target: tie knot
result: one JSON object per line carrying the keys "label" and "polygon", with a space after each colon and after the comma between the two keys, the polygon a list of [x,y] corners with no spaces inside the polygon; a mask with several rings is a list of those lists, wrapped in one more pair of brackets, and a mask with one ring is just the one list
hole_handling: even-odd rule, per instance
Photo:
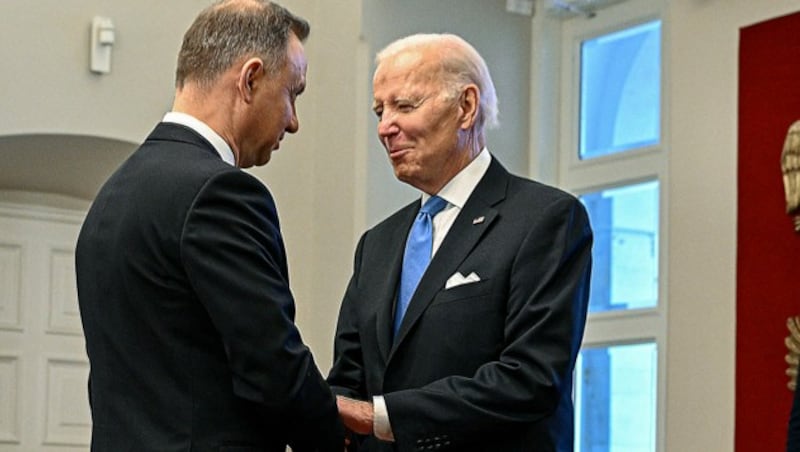
{"label": "tie knot", "polygon": [[447,201],[437,196],[431,196],[428,200],[422,207],[420,211],[421,213],[430,215],[432,217],[438,213],[447,205]]}

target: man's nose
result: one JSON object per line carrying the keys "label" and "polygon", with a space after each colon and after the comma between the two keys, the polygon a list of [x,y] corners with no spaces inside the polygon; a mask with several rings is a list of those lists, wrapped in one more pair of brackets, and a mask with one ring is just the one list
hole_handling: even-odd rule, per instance
{"label": "man's nose", "polygon": [[390,117],[384,115],[379,119],[378,124],[378,133],[380,137],[385,137],[397,133],[398,129],[395,121]]}
{"label": "man's nose", "polygon": [[296,111],[293,111],[291,120],[290,121],[286,128],[286,131],[290,133],[296,133],[299,129],[299,122]]}

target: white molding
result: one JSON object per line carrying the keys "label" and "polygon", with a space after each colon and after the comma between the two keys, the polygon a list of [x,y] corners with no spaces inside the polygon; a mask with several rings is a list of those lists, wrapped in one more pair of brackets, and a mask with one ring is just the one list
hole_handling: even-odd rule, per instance
{"label": "white molding", "polygon": [[[0,365],[5,362],[11,365],[15,375],[16,381],[12,382],[16,387],[10,388],[6,384],[0,385],[0,387],[9,390],[8,396],[13,397],[14,401],[4,401],[3,410],[8,410],[8,413],[0,412],[0,414],[9,414],[14,417],[10,419],[5,419],[5,416],[0,416],[7,425],[3,425],[0,421],[0,444],[12,444],[19,445],[21,441],[21,427],[22,423],[21,402],[21,395],[23,392],[20,386],[24,384],[22,376],[22,354],[18,351],[8,351],[2,350],[0,353]],[[9,406],[9,402],[14,406]]]}
{"label": "white molding", "polygon": [[[42,444],[50,446],[69,446],[86,447],[90,446],[91,428],[91,416],[87,392],[88,375],[90,366],[88,360],[85,356],[49,353],[42,357],[44,377],[41,390],[44,395],[41,407],[44,418]],[[63,397],[69,397],[72,393],[61,392],[61,388],[52,386],[59,383],[58,378],[70,378],[72,372],[85,372],[87,378],[81,378],[76,391],[84,396],[78,398],[84,401],[83,409],[88,423],[84,424],[74,420],[67,422],[56,416],[63,414],[59,403],[64,401]],[[76,406],[71,406],[70,412],[75,415],[80,408]]]}
{"label": "white molding", "polygon": [[29,204],[18,203],[14,202],[0,201],[0,216],[4,216],[14,218],[51,221],[69,224],[82,224],[86,213],[79,210]]}

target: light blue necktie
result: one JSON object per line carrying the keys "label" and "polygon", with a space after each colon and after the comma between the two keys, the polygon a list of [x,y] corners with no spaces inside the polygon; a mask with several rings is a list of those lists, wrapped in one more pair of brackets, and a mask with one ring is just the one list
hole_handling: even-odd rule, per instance
{"label": "light blue necktie", "polygon": [[403,260],[400,285],[394,321],[393,330],[396,335],[409,304],[411,298],[415,291],[417,286],[429,263],[432,253],[432,218],[447,205],[447,201],[437,196],[432,196],[421,208],[407,238]]}

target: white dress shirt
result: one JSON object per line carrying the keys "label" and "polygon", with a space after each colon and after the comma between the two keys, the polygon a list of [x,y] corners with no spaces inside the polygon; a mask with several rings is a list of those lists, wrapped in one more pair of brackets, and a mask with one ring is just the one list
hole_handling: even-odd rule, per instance
{"label": "white dress shirt", "polygon": [[186,126],[199,134],[209,142],[224,161],[235,167],[235,157],[229,145],[225,142],[223,138],[206,124],[198,119],[188,114],[179,112],[167,112],[161,122],[175,123]]}
{"label": "white dress shirt", "polygon": [[[433,217],[433,230],[432,257],[436,253],[452,225],[471,194],[488,169],[491,162],[491,156],[487,148],[483,148],[477,157],[446,184],[436,195],[447,201],[446,207]],[[383,396],[373,396],[373,403],[374,414],[373,423],[373,430],[376,438],[386,441],[394,441],[393,433],[390,422],[387,408]],[[421,205],[423,205],[432,195],[422,192]]]}

